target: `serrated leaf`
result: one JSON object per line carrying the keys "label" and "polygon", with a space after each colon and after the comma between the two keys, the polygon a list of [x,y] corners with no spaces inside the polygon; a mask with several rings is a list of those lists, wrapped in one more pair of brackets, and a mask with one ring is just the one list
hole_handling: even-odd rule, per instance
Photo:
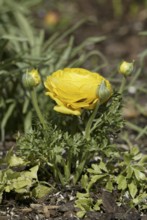
{"label": "serrated leaf", "polygon": [[134,198],[137,193],[138,190],[137,187],[136,183],[133,181],[129,184],[128,183],[128,187],[131,197]]}
{"label": "serrated leaf", "polygon": [[28,170],[30,171],[24,171],[23,174],[24,176],[29,177],[32,179],[37,179],[37,174],[39,166],[40,165],[37,165],[35,166],[30,169]]}
{"label": "serrated leaf", "polygon": [[[124,155],[124,160],[125,164],[129,165],[131,160],[132,159],[130,154],[128,155]],[[123,162],[122,161],[122,163],[123,163]]]}
{"label": "serrated leaf", "polygon": [[143,194],[139,194],[136,198],[133,199],[133,203],[136,204],[142,203],[146,203],[147,197],[147,193],[141,193]]}
{"label": "serrated leaf", "polygon": [[81,181],[81,185],[83,189],[87,190],[88,188],[89,179],[87,175],[85,174],[86,175],[82,175]]}
{"label": "serrated leaf", "polygon": [[40,184],[34,188],[32,192],[32,194],[35,198],[39,199],[47,195],[51,192],[52,188],[41,184]]}
{"label": "serrated leaf", "polygon": [[141,180],[145,180],[146,178],[145,174],[137,169],[134,169],[134,173],[136,178],[138,181]]}
{"label": "serrated leaf", "polygon": [[106,183],[106,188],[107,190],[112,192],[113,188],[114,190],[113,184],[111,180],[108,180],[107,185]]}
{"label": "serrated leaf", "polygon": [[139,164],[142,164],[147,163],[147,155],[142,155],[142,157],[140,161],[139,160]]}
{"label": "serrated leaf", "polygon": [[17,156],[15,154],[13,155],[9,158],[8,163],[10,167],[22,165],[26,165],[27,164],[22,158]]}
{"label": "serrated leaf", "polygon": [[93,185],[94,184],[99,180],[107,176],[107,174],[102,174],[100,175],[96,175],[92,176],[88,186],[88,189],[90,189]]}
{"label": "serrated leaf", "polygon": [[139,153],[139,148],[137,147],[133,147],[130,152],[132,154],[135,156],[136,155]]}
{"label": "serrated leaf", "polygon": [[133,168],[130,166],[128,166],[127,171],[127,177],[129,180],[132,176],[133,172]]}
{"label": "serrated leaf", "polygon": [[106,172],[108,172],[106,165],[103,161],[100,161],[99,166],[100,169]]}
{"label": "serrated leaf", "polygon": [[88,198],[89,197],[89,193],[83,193],[77,192],[76,197],[79,199],[84,198]]}
{"label": "serrated leaf", "polygon": [[140,160],[142,157],[142,153],[138,153],[140,154],[135,155],[133,159],[136,161]]}
{"label": "serrated leaf", "polygon": [[81,209],[82,210],[88,211],[93,210],[91,208],[93,201],[93,199],[91,198],[83,198],[85,197],[81,198],[77,200],[76,201],[76,207]]}
{"label": "serrated leaf", "polygon": [[102,204],[102,199],[98,199],[96,203],[93,208],[95,211],[99,211],[101,209],[100,205]]}
{"label": "serrated leaf", "polygon": [[5,175],[3,175],[5,180],[8,181],[10,181],[19,177],[20,175],[20,173],[18,172],[13,171],[12,169],[6,169],[8,170],[3,170],[3,174]]}
{"label": "serrated leaf", "polygon": [[16,172],[10,169],[5,172],[6,176],[5,178],[6,182],[5,189],[6,192],[10,192],[12,190],[19,193],[23,193],[27,192],[32,185],[33,185],[35,181],[36,183],[37,177],[38,165],[33,167],[28,171]]}
{"label": "serrated leaf", "polygon": [[125,190],[127,188],[127,184],[126,177],[120,174],[117,178],[116,176],[116,181],[118,185],[118,189],[121,190]]}
{"label": "serrated leaf", "polygon": [[27,191],[26,188],[30,189],[28,188],[31,187],[32,183],[32,180],[29,178],[23,177],[25,176],[21,176],[15,179],[10,180],[8,181],[6,187],[5,185],[5,190],[6,192],[10,192],[12,190],[16,191],[14,192],[18,192],[22,191],[23,193]]}
{"label": "serrated leaf", "polygon": [[92,168],[87,169],[88,172],[92,174],[101,174],[102,172],[99,166],[100,165],[94,164],[91,165]]}
{"label": "serrated leaf", "polygon": [[78,218],[83,218],[86,213],[86,211],[84,210],[80,210],[82,211],[78,211],[76,214]]}
{"label": "serrated leaf", "polygon": [[32,184],[33,183],[32,180],[32,178],[31,180],[28,176],[28,178],[24,176],[20,176],[19,178],[15,179],[11,182],[11,186],[13,190],[14,189],[16,191],[19,189],[26,187],[29,188]]}
{"label": "serrated leaf", "polygon": [[141,209],[143,210],[147,210],[147,204],[143,204],[145,205],[142,205]]}

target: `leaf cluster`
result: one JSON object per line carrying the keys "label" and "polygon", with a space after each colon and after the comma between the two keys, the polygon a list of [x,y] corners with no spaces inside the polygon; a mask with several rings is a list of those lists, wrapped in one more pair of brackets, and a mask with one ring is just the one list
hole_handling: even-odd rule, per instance
{"label": "leaf cluster", "polygon": [[[100,155],[110,156],[113,152],[113,150],[115,155],[115,148],[112,140],[116,135],[121,128],[123,124],[120,112],[121,105],[120,102],[120,96],[117,94],[115,94],[110,102],[101,108],[93,124],[93,130],[91,134],[91,139],[89,142],[85,137],[84,128],[89,116],[88,112],[80,118],[71,117],[67,116],[61,117],[64,123],[61,123],[61,120],[54,120],[54,117],[45,130],[40,126],[38,124],[35,129],[28,133],[19,137],[17,143],[17,153],[22,157],[30,161],[38,161],[42,170],[44,170],[39,173],[46,173],[48,178],[53,177],[57,183],[64,185],[69,184],[76,184],[79,179],[81,175],[94,158],[95,156]],[[113,126],[113,130],[108,127]],[[113,124],[111,121],[114,119]]]}
{"label": "leaf cluster", "polygon": [[139,150],[136,146],[129,150],[131,151],[124,151],[120,149],[116,149],[118,156],[112,155],[111,158],[106,158],[100,157],[97,163],[93,163],[90,168],[87,169],[87,173],[84,174],[81,179],[81,185],[85,192],[77,193],[77,199],[75,203],[76,207],[80,209],[77,214],[79,217],[83,217],[87,211],[94,210],[102,210],[103,204],[101,195],[99,194],[99,198],[96,200],[91,196],[93,192],[100,192],[100,188],[107,191],[112,192],[116,191],[119,196],[117,196],[117,204],[120,206],[128,204],[128,207],[131,208],[139,205],[139,211],[147,209],[146,202],[147,198],[146,187],[146,177],[147,171],[145,168],[147,160],[146,156],[139,152]]}
{"label": "leaf cluster", "polygon": [[122,129],[124,124],[124,120],[122,119],[122,115],[121,111],[122,107],[122,99],[121,95],[116,92],[115,91],[112,97],[108,103],[102,105],[97,113],[96,119],[94,120],[92,130],[93,135],[95,138],[104,137],[110,137],[114,138],[121,130]]}
{"label": "leaf cluster", "polygon": [[25,160],[20,157],[16,156],[13,152],[13,150],[10,150],[4,158],[0,160],[0,168],[1,166],[0,175],[0,203],[2,202],[4,194],[13,193],[14,196],[15,194],[16,199],[27,198],[33,198],[33,197],[37,198],[41,198],[49,193],[52,189],[47,183],[41,182],[38,181],[38,174],[39,164],[35,163],[33,167],[30,162]]}

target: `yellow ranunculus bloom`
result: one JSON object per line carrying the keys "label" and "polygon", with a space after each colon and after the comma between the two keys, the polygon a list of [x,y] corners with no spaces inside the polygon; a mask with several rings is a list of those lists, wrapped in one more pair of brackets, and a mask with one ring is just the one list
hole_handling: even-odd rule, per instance
{"label": "yellow ranunculus bloom", "polygon": [[85,69],[79,68],[64,68],[66,69],[56,71],[52,75],[48,76],[45,82],[44,83],[45,87],[47,90],[46,95],[49,95],[57,104],[54,108],[55,111],[60,112],[66,114],[80,115],[82,111],[82,109],[94,109],[95,105],[96,105],[97,101],[100,102],[97,91],[102,82],[105,82],[106,86],[106,87],[110,93],[106,100],[106,97],[105,100],[106,102],[112,94],[112,89],[111,85],[108,80],[107,80],[103,77],[97,73],[91,72]]}

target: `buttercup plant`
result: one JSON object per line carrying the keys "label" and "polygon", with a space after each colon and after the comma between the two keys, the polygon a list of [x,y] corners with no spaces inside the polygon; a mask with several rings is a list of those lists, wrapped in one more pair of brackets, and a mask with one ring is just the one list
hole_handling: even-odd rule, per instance
{"label": "buttercup plant", "polygon": [[[121,190],[120,194],[119,203],[122,204],[125,198],[121,195],[127,193],[133,201],[131,203],[131,207],[140,202],[140,197],[136,194],[141,192],[141,199],[147,195],[142,191],[145,189],[145,173],[143,170],[144,162],[139,162],[139,166],[133,165],[129,168],[130,164],[134,164],[134,160],[140,159],[140,155],[135,149],[126,153],[117,148],[114,141],[118,133],[123,126],[123,120],[121,116],[121,95],[112,89],[111,83],[100,74],[80,68],[64,68],[66,69],[56,71],[46,78],[44,82],[45,88],[45,95],[49,96],[57,104],[52,108],[56,111],[49,110],[49,116],[43,117],[37,102],[37,96],[35,88],[40,82],[40,78],[36,69],[29,72],[29,77],[24,76],[23,80],[28,80],[29,87],[26,86],[32,100],[32,103],[39,119],[40,123],[36,123],[33,128],[29,133],[20,136],[17,141],[17,147],[16,156],[11,155],[7,162],[9,163],[15,160],[24,161],[29,166],[30,170],[35,167],[35,181],[30,179],[30,187],[27,192],[27,196],[37,198],[41,198],[52,192],[53,187],[57,188],[62,185],[62,187],[79,185],[82,191],[77,192],[75,204],[79,211],[77,214],[80,218],[86,215],[86,211],[100,211],[103,204],[101,196],[96,202],[91,196],[91,192],[93,192],[98,183],[102,189],[111,192],[114,190]],[[4,186],[1,195],[2,199],[3,192],[11,189],[18,193],[18,187],[9,188]],[[27,186],[21,186],[21,192],[25,191]],[[24,172],[18,174],[21,178]],[[53,186],[49,187],[52,181]],[[122,162],[123,157],[126,162]],[[5,178],[3,185],[7,181]],[[144,206],[140,206],[143,211]],[[33,84],[29,80],[33,80]],[[26,175],[30,174],[27,171]],[[125,181],[125,188],[123,184]],[[18,181],[17,179],[12,181]]]}
{"label": "buttercup plant", "polygon": [[[64,68],[66,69],[56,71],[46,78],[44,82],[46,92],[45,94],[55,101],[57,105],[54,108],[56,115],[64,121],[64,125],[61,125],[52,118],[44,125],[44,121],[39,118],[43,128],[42,130],[38,127],[29,135],[22,137],[18,140],[18,147],[22,156],[32,161],[36,161],[36,157],[39,160],[41,169],[46,170],[46,166],[49,166],[49,171],[44,171],[50,176],[52,174],[55,180],[63,185],[72,184],[76,185],[80,178],[81,174],[98,153],[98,150],[103,148],[107,142],[107,149],[111,143],[109,136],[115,135],[122,126],[119,110],[120,108],[120,97],[115,93],[113,94],[112,86],[109,81],[99,74],[80,68]],[[72,119],[68,122],[67,117]],[[34,99],[32,95],[32,103]],[[38,108],[35,108],[37,113]],[[113,114],[115,110],[115,117]],[[110,102],[107,101],[111,98]],[[36,114],[40,117],[39,113]]]}
{"label": "buttercup plant", "polygon": [[44,84],[47,90],[46,95],[48,95],[58,104],[54,108],[55,111],[60,112],[64,114],[70,114],[80,116],[84,108],[89,110],[94,109],[94,110],[86,125],[85,132],[86,139],[89,140],[90,138],[90,130],[93,120],[95,117],[97,112],[100,105],[108,100],[112,94],[112,88],[110,82],[103,77],[99,74],[91,72],[85,69],[79,68],[66,68],[66,69],[55,72],[50,76],[48,76]]}

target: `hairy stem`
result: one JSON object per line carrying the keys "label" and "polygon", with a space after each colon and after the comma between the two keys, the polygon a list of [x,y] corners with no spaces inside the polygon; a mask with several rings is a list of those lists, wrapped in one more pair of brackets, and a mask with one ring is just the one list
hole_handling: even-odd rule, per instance
{"label": "hairy stem", "polygon": [[30,93],[31,95],[32,103],[35,110],[40,121],[40,122],[45,130],[46,126],[44,118],[41,112],[37,101],[37,97],[35,89],[33,89]]}
{"label": "hairy stem", "polygon": [[94,119],[98,110],[98,109],[100,105],[100,104],[101,103],[97,102],[96,106],[89,119],[86,126],[85,131],[85,136],[88,141],[90,140],[91,127]]}
{"label": "hairy stem", "polygon": [[122,94],[125,88],[126,82],[126,77],[124,75],[120,86],[119,93]]}

